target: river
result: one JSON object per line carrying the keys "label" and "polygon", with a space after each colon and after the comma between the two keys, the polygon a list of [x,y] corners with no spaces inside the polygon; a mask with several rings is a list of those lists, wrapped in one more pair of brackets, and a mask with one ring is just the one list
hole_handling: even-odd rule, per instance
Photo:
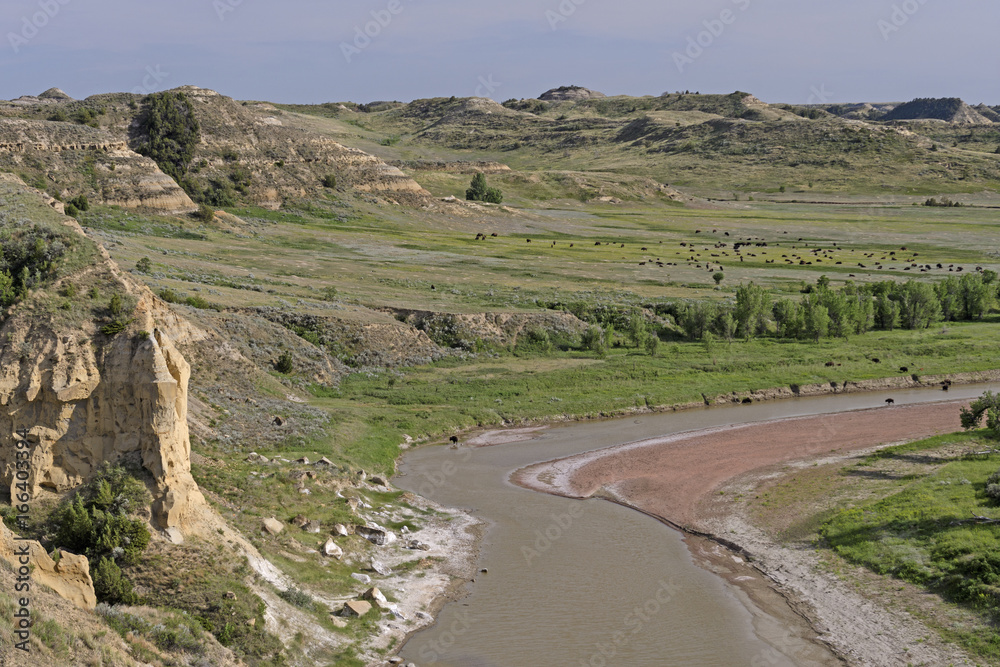
{"label": "river", "polygon": [[752,405],[728,406],[557,426],[537,431],[526,440],[487,447],[429,447],[408,452],[393,483],[447,506],[464,509],[488,524],[478,568],[489,570],[467,586],[468,596],[444,607],[434,625],[412,636],[399,655],[419,666],[494,667],[545,665],[718,667],[795,664],[775,648],[775,643],[741,591],[695,564],[680,533],[643,514],[602,500],[572,500],[526,490],[509,482],[510,473],[526,465],[647,438],[726,425],[846,411],[877,406],[890,396],[898,405],[978,397],[984,389],[999,389],[996,385],[954,386],[947,396],[938,389],[899,390],[793,399]]}

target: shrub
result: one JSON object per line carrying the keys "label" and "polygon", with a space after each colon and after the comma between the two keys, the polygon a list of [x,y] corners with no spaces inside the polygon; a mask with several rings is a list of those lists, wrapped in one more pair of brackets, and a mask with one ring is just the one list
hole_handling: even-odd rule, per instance
{"label": "shrub", "polygon": [[481,173],[477,173],[473,178],[470,185],[466,192],[466,199],[470,201],[481,201],[498,204],[502,203],[503,197],[502,193],[498,188],[488,187],[485,176]]}
{"label": "shrub", "polygon": [[195,219],[204,222],[212,222],[215,217],[215,210],[211,207],[202,203],[196,212],[192,214]]}
{"label": "shrub", "polygon": [[150,257],[142,257],[136,264],[136,270],[139,272],[144,274],[149,273],[152,267]]}
{"label": "shrub", "polygon": [[293,360],[292,353],[286,349],[275,364],[275,368],[279,373],[288,374],[292,372],[293,368]]}
{"label": "shrub", "polygon": [[169,303],[178,303],[182,300],[179,294],[170,288],[162,288],[158,294],[161,299]]}
{"label": "shrub", "polygon": [[602,357],[606,355],[608,346],[606,332],[601,327],[591,326],[582,336],[581,343],[583,348],[592,352]]}
{"label": "shrub", "polygon": [[324,188],[335,188],[337,184],[336,176],[332,174],[327,174],[322,178],[321,182]]}
{"label": "shrub", "polygon": [[88,199],[85,195],[81,194],[74,198],[69,200],[68,204],[73,206],[80,211],[85,212],[89,210],[89,203]]}
{"label": "shrub", "polygon": [[136,148],[137,152],[153,159],[165,173],[180,182],[186,173],[200,139],[200,131],[191,103],[183,93],[162,92],[146,96],[143,109],[137,120],[139,139]]}
{"label": "shrub", "polygon": [[313,609],[315,604],[311,596],[304,592],[294,587],[287,590],[279,592],[280,597],[294,606],[309,610]]}
{"label": "shrub", "polygon": [[72,204],[67,204],[64,209],[65,215],[69,217],[75,217],[79,214],[79,210]]}
{"label": "shrub", "polygon": [[87,556],[90,563],[98,600],[114,603],[133,604],[139,602],[130,583],[123,575],[118,563],[135,564],[148,545],[150,537],[145,522],[130,515],[149,506],[151,498],[144,484],[123,467],[105,464],[94,477],[54,513],[52,521],[56,547]]}

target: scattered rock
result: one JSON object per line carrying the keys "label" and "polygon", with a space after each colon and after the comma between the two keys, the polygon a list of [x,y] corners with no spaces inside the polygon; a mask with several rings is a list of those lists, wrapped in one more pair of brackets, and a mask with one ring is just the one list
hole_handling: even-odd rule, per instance
{"label": "scattered rock", "polygon": [[360,535],[370,542],[378,546],[384,546],[390,544],[396,540],[396,536],[392,532],[377,526],[363,527],[356,527],[356,534]]}
{"label": "scattered rock", "polygon": [[359,499],[351,497],[347,499],[347,503],[349,506],[352,512],[356,512],[358,508],[359,504]]}
{"label": "scattered rock", "polygon": [[327,457],[323,457],[317,461],[314,465],[318,467],[321,466],[327,467],[331,467],[334,465]]}
{"label": "scattered rock", "polygon": [[333,526],[332,534],[339,536],[347,536],[352,533],[347,526],[343,524],[338,523]]}
{"label": "scattered rock", "polygon": [[334,615],[331,615],[331,620],[335,627],[342,629],[347,627],[347,622],[342,619]]}
{"label": "scattered rock", "polygon": [[263,520],[262,525],[262,529],[272,535],[277,535],[282,532],[284,525],[274,517]]}
{"label": "scattered rock", "polygon": [[372,601],[384,604],[388,604],[388,602],[384,595],[377,587],[374,587],[369,589],[362,594],[362,599]]}
{"label": "scattered rock", "polygon": [[410,539],[406,544],[406,548],[413,550],[429,551],[431,546],[414,539]]}
{"label": "scattered rock", "polygon": [[339,560],[343,557],[343,550],[336,544],[332,538],[328,538],[322,549],[322,553],[326,556],[335,558]]}
{"label": "scattered rock", "polygon": [[433,617],[428,613],[421,611],[416,612],[416,617],[421,620],[428,621],[428,622],[433,621]]}
{"label": "scattered rock", "polygon": [[319,534],[321,531],[321,522],[318,520],[312,520],[307,523],[303,528],[308,532],[314,534]]}
{"label": "scattered rock", "polygon": [[246,458],[246,462],[257,463],[268,463],[269,459],[255,452],[251,452]]}
{"label": "scattered rock", "polygon": [[307,465],[309,464],[309,460],[306,456],[296,460],[296,463],[300,464]]}
{"label": "scattered rock", "polygon": [[371,484],[379,486],[388,486],[388,483],[386,479],[380,476],[373,476],[371,479]]}
{"label": "scattered rock", "polygon": [[373,558],[370,562],[371,568],[377,573],[382,576],[388,576],[392,574],[392,570],[388,567],[379,561]]}
{"label": "scattered rock", "polygon": [[236,594],[232,591],[228,591],[224,594],[224,598],[230,600],[236,600],[237,598]]}
{"label": "scattered rock", "polygon": [[370,576],[365,574],[357,573],[352,573],[350,576],[361,583],[366,584],[371,584],[372,581]]}
{"label": "scattered rock", "polygon": [[166,529],[164,533],[167,538],[172,544],[179,545],[183,543],[184,539],[183,535],[181,531],[178,527],[174,526]]}
{"label": "scattered rock", "polygon": [[371,611],[372,607],[371,603],[364,601],[355,601],[354,600],[346,602],[341,614],[343,616],[353,616],[362,617]]}
{"label": "scattered rock", "polygon": [[309,522],[308,518],[300,514],[295,517],[292,521],[292,524],[300,528],[305,526]]}
{"label": "scattered rock", "polygon": [[367,473],[363,470],[359,470],[357,474],[359,481],[364,482],[367,478]]}

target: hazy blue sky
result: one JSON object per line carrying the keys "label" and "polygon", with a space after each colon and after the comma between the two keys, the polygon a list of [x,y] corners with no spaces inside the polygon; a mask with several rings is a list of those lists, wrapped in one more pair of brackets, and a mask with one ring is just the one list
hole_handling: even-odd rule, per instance
{"label": "hazy blue sky", "polygon": [[713,92],[749,91],[769,102],[903,101],[920,96],[959,96],[972,103],[1000,104],[997,75],[1000,70],[1000,4],[995,0],[664,0],[137,0],[1,0],[0,5],[0,98],[8,99],[58,86],[78,99],[98,92],[162,90],[190,83],[238,98],[310,103],[478,95],[500,99],[534,97],[556,85],[580,84],[609,94],[655,95],[674,90]]}

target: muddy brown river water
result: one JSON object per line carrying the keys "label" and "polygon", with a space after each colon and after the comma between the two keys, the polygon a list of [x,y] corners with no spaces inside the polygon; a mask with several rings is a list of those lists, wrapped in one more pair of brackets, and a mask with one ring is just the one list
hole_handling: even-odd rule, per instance
{"label": "muddy brown river water", "polygon": [[488,524],[478,567],[489,570],[467,586],[467,597],[444,607],[434,625],[412,636],[399,655],[419,666],[492,667],[525,667],[535,665],[661,667],[797,665],[796,656],[811,655],[810,664],[837,664],[835,657],[820,646],[802,646],[781,633],[781,624],[767,617],[736,587],[696,565],[680,533],[639,512],[599,499],[572,500],[526,490],[509,482],[510,474],[527,465],[648,438],[720,426],[875,407],[891,396],[897,405],[972,398],[999,385],[954,386],[947,396],[933,389],[899,390],[796,399],[744,406],[720,407],[552,427],[532,433],[527,440],[477,448],[428,447],[405,454],[394,484],[445,505],[465,509]]}

